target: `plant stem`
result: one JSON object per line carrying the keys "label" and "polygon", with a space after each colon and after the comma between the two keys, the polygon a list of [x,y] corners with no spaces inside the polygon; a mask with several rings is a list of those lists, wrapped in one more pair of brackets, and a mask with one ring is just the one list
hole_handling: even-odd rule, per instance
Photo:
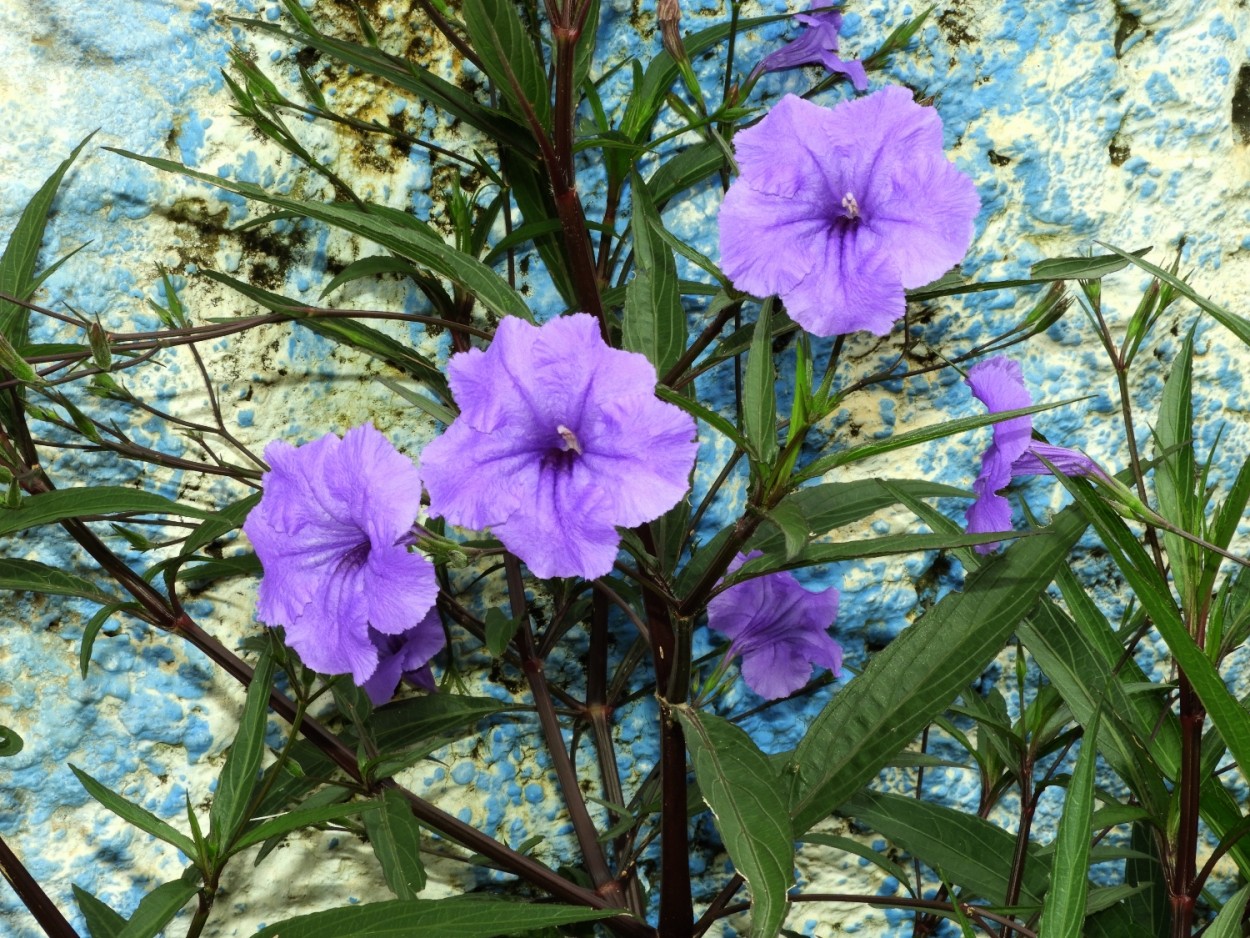
{"label": "plant stem", "polygon": [[81,938],[46,893],[7,844],[0,837],[0,872],[49,938]]}

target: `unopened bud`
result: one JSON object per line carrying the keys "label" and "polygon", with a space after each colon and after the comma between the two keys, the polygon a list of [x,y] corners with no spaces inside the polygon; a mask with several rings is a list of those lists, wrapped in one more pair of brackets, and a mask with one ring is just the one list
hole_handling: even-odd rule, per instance
{"label": "unopened bud", "polygon": [[680,11],[679,0],[659,0],[657,11],[663,48],[678,63],[688,62],[688,58],[680,32]]}
{"label": "unopened bud", "polygon": [[109,371],[112,363],[112,355],[105,332],[99,323],[93,322],[88,329],[88,338],[94,362],[102,371]]}

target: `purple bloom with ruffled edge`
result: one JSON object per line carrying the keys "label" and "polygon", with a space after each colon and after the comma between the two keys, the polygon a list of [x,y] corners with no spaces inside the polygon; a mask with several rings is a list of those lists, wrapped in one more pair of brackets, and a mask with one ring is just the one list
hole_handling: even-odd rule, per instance
{"label": "purple bloom with ruffled edge", "polygon": [[[806,27],[798,38],[768,55],[755,67],[753,77],[760,73],[784,70],[808,64],[821,64],[829,71],[847,76],[857,91],[865,91],[868,82],[865,67],[860,59],[846,60],[837,55],[840,28],[842,24],[842,14],[838,9],[819,13],[798,14],[794,18]],[[824,5],[817,2],[814,6]]]}
{"label": "purple bloom with ruffled edge", "polygon": [[[981,470],[973,486],[977,498],[965,516],[969,533],[986,533],[1011,530],[1011,508],[1007,498],[997,493],[1007,486],[1013,476],[1049,474],[1048,462],[1064,474],[1109,479],[1105,472],[1088,457],[1077,451],[1032,440],[1032,419],[1027,415],[999,422],[993,427],[993,442],[983,455]],[[969,369],[966,381],[975,396],[993,413],[1030,407],[1033,402],[1024,382],[1019,363],[1003,357],[995,357],[981,362]],[[976,552],[986,554],[997,548],[998,543],[975,545]]]}
{"label": "purple bloom with ruffled edge", "polygon": [[602,340],[596,319],[583,313],[553,319],[539,328],[513,316],[503,319],[490,346],[453,355],[448,366],[450,388],[462,412],[442,436],[425,447],[420,461],[433,513],[465,528],[489,529],[540,578],[566,576],[599,577],[611,571],[621,542],[616,526],[631,527],[658,517],[684,497],[697,450],[694,421],[687,413],[655,397],[656,371],[643,355],[613,349]]}
{"label": "purple bloom with ruffled edge", "polygon": [[830,336],[864,330],[885,336],[905,310],[905,290],[933,282],[963,258],[971,242],[979,201],[973,183],[944,156],[941,121],[935,110],[915,104],[908,89],[893,87],[827,109],[788,94],[757,124],[738,133],[733,141],[740,174],[725,196],[719,216],[721,265],[736,287],[762,297],[779,294],[792,318],[812,334]]}
{"label": "purple bloom with ruffled edge", "polygon": [[[259,587],[257,615],[266,625],[285,627],[286,640],[308,667],[326,674],[350,673],[358,686],[366,683],[379,667],[379,652],[372,633],[393,637],[418,627],[434,604],[438,590],[433,564],[408,548],[410,531],[420,509],[421,479],[415,466],[369,423],[349,430],[342,439],[332,433],[298,447],[277,440],[266,446],[265,457],[272,468],[262,478],[263,496],[243,524],[265,571]],[[404,657],[405,670],[413,670],[413,657]]]}
{"label": "purple bloom with ruffled edge", "polygon": [[384,634],[370,628],[369,636],[379,655],[379,662],[372,676],[361,685],[375,706],[383,704],[392,699],[401,681],[406,680],[429,691],[436,690],[429,662],[444,646],[446,637],[436,608],[432,608],[414,628],[400,634]]}
{"label": "purple bloom with ruffled edge", "polygon": [[[783,571],[753,578],[734,585],[713,597],[708,606],[708,626],[731,640],[726,661],[740,654],[742,678],[754,692],[767,699],[779,699],[795,692],[809,681],[813,665],[824,667],[840,677],[843,649],[827,632],[838,615],[839,594],[833,587],[819,592],[807,591],[790,572]],[[736,558],[727,571],[732,573],[748,560],[761,555],[756,551]]]}

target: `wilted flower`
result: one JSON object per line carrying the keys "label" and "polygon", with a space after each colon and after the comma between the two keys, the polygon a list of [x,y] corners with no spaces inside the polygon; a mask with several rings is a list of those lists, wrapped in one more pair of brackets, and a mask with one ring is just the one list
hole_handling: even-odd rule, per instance
{"label": "wilted flower", "polygon": [[[838,10],[830,10],[820,13],[797,14],[794,18],[806,28],[798,38],[765,57],[757,66],[753,74],[784,70],[807,64],[820,64],[831,72],[846,75],[858,92],[867,89],[867,77],[865,67],[860,59],[844,60],[837,54],[839,33],[842,23],[842,13]],[[817,1],[813,7],[825,5]]]}
{"label": "wilted flower", "polygon": [[737,287],[759,296],[780,295],[790,316],[811,333],[827,336],[865,330],[884,336],[905,310],[904,290],[932,282],[961,260],[971,242],[979,201],[972,181],[947,160],[942,147],[942,125],[935,110],[915,104],[908,89],[893,87],[827,109],[788,94],[760,122],[735,136],[735,153],[741,172],[725,196],[719,218],[722,267]]}
{"label": "wilted flower", "polygon": [[450,358],[449,383],[462,412],[444,434],[424,448],[421,463],[433,513],[468,529],[489,529],[539,577],[571,576],[598,577],[610,572],[621,542],[615,526],[633,526],[656,518],[675,505],[686,492],[697,449],[693,418],[655,397],[656,371],[643,355],[612,349],[602,340],[596,319],[583,313],[553,319],[539,328],[513,316],[503,319],[488,350],[473,349]]}
{"label": "wilted flower", "polygon": [[[708,606],[708,626],[731,640],[725,660],[740,655],[742,677],[754,692],[768,699],[780,699],[801,688],[810,678],[813,665],[823,666],[839,677],[843,650],[827,633],[838,613],[839,594],[833,587],[819,592],[807,591],[790,572],[783,571],[753,578],[736,584],[713,597]],[[728,566],[731,573],[760,553],[739,556]]]}
{"label": "wilted flower", "polygon": [[389,635],[370,629],[369,636],[379,655],[378,665],[372,676],[361,685],[375,706],[387,703],[393,696],[402,679],[432,691],[436,689],[428,662],[445,645],[445,634],[436,608],[431,608],[424,618],[413,628],[401,634]]}
{"label": "wilted flower", "polygon": [[[379,655],[372,633],[395,636],[418,627],[435,601],[438,589],[433,566],[424,557],[408,550],[408,536],[420,508],[421,483],[417,468],[369,423],[349,430],[342,439],[331,433],[297,448],[278,440],[267,445],[264,456],[272,468],[262,477],[263,497],[243,524],[264,569],[258,597],[258,617],[268,625],[285,627],[286,639],[307,666],[326,674],[350,673],[357,684],[364,684],[378,669]],[[405,670],[412,670],[412,656],[407,656]]]}
{"label": "wilted flower", "polygon": [[[993,430],[993,442],[983,455],[981,470],[973,486],[978,498],[965,514],[969,533],[985,533],[1010,530],[1011,524],[1011,508],[1007,499],[998,493],[1015,476],[1045,474],[1050,472],[1043,458],[1066,475],[1090,476],[1110,480],[1105,472],[1087,456],[1077,451],[1032,441],[1032,418],[1026,415],[995,423]],[[993,413],[1030,407],[1033,402],[1025,386],[1019,363],[1002,356],[983,360],[969,370],[966,381],[975,396]],[[976,551],[983,554],[992,552],[998,543],[976,545]]]}

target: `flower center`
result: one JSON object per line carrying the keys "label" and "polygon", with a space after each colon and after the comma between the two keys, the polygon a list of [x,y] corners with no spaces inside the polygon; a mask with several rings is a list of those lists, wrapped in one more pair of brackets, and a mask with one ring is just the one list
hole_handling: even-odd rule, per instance
{"label": "flower center", "polygon": [[852,192],[848,191],[844,196],[841,203],[844,210],[844,217],[854,220],[860,218],[860,211],[858,203]]}
{"label": "flower center", "polygon": [[571,451],[579,455],[583,453],[579,440],[573,431],[560,423],[556,429],[562,441],[560,448],[562,452],[567,452]]}

